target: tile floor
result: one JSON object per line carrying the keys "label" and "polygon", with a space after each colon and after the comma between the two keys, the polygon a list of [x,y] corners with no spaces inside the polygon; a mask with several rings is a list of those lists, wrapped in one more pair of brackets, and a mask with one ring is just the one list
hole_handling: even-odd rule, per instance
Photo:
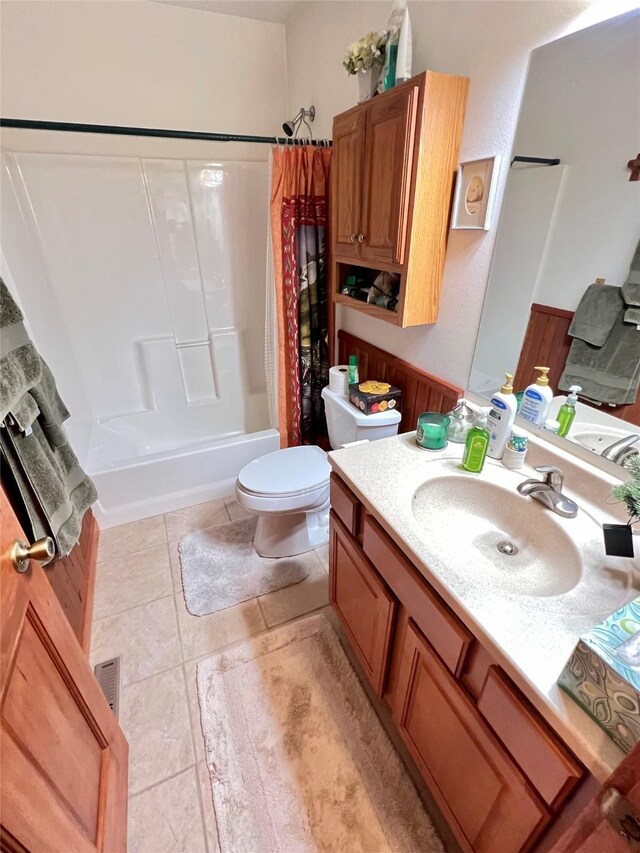
{"label": "tile floor", "polygon": [[176,544],[184,534],[239,518],[245,513],[231,498],[209,502],[102,531],[97,565],[91,664],[121,655],[120,723],[129,742],[129,853],[213,853],[219,849],[201,729],[196,686],[196,666],[199,659],[227,646],[323,607],[328,603],[328,547],[316,551],[316,564],[310,576],[302,582],[205,617],[194,617],[185,609]]}

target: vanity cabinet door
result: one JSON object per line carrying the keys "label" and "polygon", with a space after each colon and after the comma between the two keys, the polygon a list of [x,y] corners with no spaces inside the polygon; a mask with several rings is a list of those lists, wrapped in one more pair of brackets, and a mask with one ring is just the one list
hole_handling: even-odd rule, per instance
{"label": "vanity cabinet door", "polygon": [[335,118],[333,125],[332,185],[331,206],[332,230],[334,253],[337,258],[355,259],[359,257],[361,245],[357,237],[361,232],[362,172],[362,154],[364,142],[365,113],[357,108]]}
{"label": "vanity cabinet door", "polygon": [[382,696],[389,657],[393,623],[396,607],[395,599],[359,547],[332,512],[330,526],[330,600],[341,621],[353,648],[377,694]]}
{"label": "vanity cabinet door", "polygon": [[548,812],[477,712],[471,702],[439,661],[435,653],[410,620],[404,641],[398,689],[399,700],[394,711],[395,721],[411,753],[464,850],[480,853],[512,853],[528,849],[533,839],[549,820]]}
{"label": "vanity cabinet door", "polygon": [[419,91],[417,87],[400,90],[395,96],[373,101],[366,111],[364,186],[361,233],[362,237],[361,258],[372,263],[398,265],[403,263],[408,226],[411,178],[415,135],[416,111]]}

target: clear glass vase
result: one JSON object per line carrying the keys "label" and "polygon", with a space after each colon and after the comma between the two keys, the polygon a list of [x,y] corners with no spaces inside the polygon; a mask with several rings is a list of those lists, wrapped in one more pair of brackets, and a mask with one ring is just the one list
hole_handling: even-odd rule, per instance
{"label": "clear glass vase", "polygon": [[358,103],[362,103],[369,100],[375,95],[380,78],[381,68],[377,67],[372,68],[357,73],[359,90]]}

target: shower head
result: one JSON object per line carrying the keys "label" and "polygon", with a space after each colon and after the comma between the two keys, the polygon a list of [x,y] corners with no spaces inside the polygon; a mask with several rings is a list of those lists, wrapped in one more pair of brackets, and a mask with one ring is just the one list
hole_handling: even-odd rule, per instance
{"label": "shower head", "polygon": [[308,129],[310,137],[313,138],[310,126],[307,121],[307,117],[311,123],[315,118],[315,107],[312,105],[307,111],[303,106],[292,120],[284,122],[282,126],[284,133],[289,137],[297,137],[301,124],[304,123]]}

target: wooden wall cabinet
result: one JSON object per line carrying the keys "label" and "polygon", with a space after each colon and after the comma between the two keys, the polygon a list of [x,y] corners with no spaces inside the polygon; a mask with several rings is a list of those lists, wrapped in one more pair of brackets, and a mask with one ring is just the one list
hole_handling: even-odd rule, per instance
{"label": "wooden wall cabinet", "polygon": [[[400,86],[336,117],[333,127],[332,190],[331,200],[333,245],[331,291],[334,302],[347,305],[403,327],[436,322],[437,318],[453,185],[456,171],[468,86],[467,78],[427,71],[413,78]],[[368,304],[341,293],[347,275],[356,274],[370,283],[380,271],[398,273],[400,280],[397,311]]]}
{"label": "wooden wall cabinet", "polygon": [[331,484],[330,599],[351,645],[375,691],[391,708],[393,722],[463,850],[475,853],[519,853],[533,849],[586,774],[582,766],[536,712],[473,635],[433,589],[335,472]]}

